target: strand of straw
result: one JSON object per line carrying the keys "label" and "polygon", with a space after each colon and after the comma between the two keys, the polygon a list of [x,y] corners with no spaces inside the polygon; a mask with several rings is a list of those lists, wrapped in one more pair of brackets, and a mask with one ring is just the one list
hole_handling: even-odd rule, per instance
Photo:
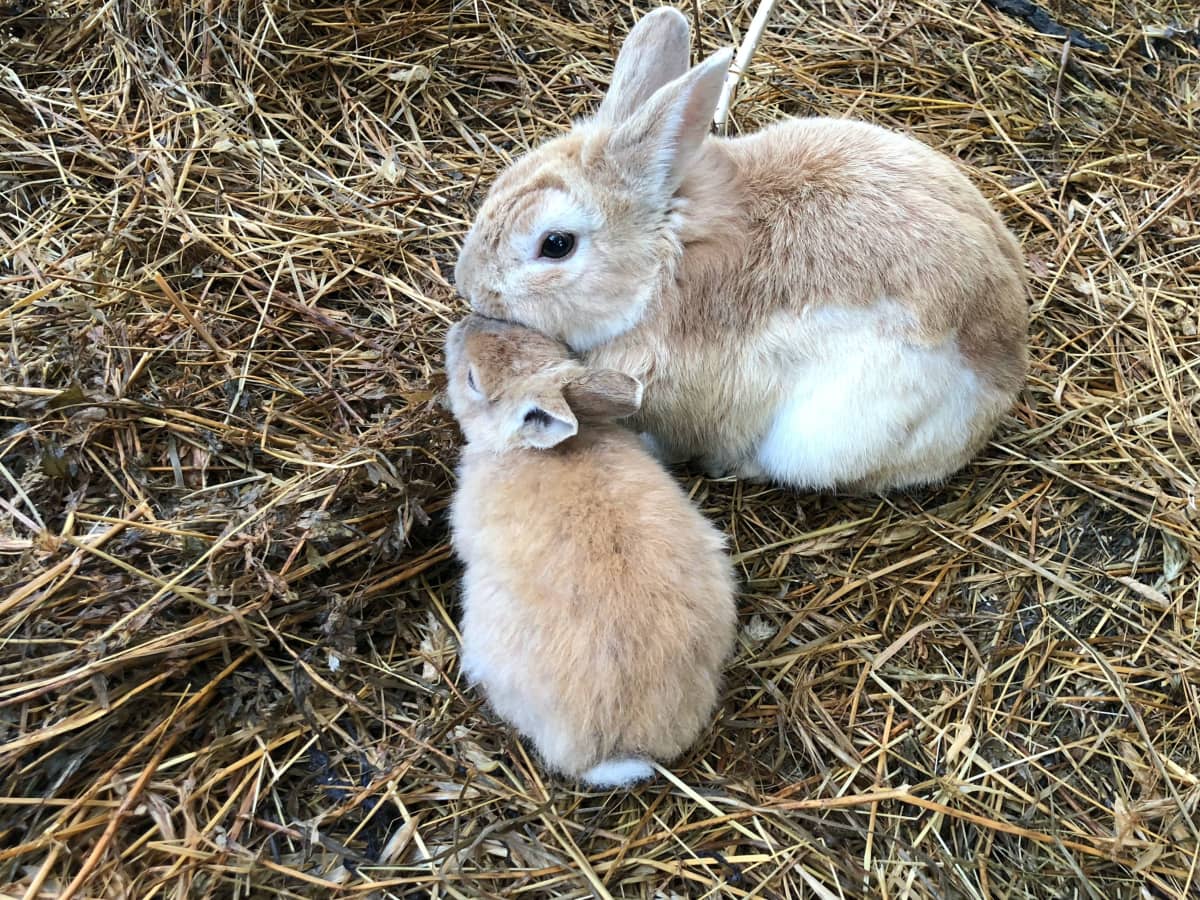
{"label": "strand of straw", "polygon": [[719,133],[723,135],[727,132],[727,120],[736,87],[742,74],[749,65],[763,32],[775,6],[775,0],[762,0],[726,77],[714,116],[714,121]]}

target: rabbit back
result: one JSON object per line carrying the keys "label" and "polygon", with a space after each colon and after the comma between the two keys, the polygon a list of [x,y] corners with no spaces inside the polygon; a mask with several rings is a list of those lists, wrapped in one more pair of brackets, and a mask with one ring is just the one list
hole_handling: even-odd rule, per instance
{"label": "rabbit back", "polygon": [[[914,138],[864,122],[824,118],[801,118],[782,121],[751,135],[714,143],[730,156],[738,174],[745,216],[741,246],[724,242],[724,251],[738,273],[742,295],[734,305],[751,320],[780,310],[870,308],[882,303],[898,303],[911,318],[910,341],[932,347],[952,334],[969,365],[985,380],[1010,391],[1024,379],[1027,312],[1024,264],[1018,243],[993,207],[951,159]],[[700,255],[684,254],[682,279],[686,282],[689,267],[701,272],[712,265]]]}
{"label": "rabbit back", "polygon": [[667,473],[641,450],[632,434],[614,432],[608,440],[577,439],[568,452],[529,454],[497,466],[495,458],[466,457],[452,513],[455,547],[465,562],[462,627],[464,671],[482,685],[495,711],[529,737],[548,766],[574,776],[617,756],[640,755],[668,761],[682,753],[706,724],[717,699],[722,664],[732,646],[735,613],[732,578],[721,535],[693,506]]}

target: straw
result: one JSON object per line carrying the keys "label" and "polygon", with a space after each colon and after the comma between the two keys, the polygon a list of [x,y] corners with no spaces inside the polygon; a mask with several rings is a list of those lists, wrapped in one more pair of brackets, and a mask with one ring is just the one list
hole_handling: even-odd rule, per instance
{"label": "straw", "polygon": [[[444,329],[464,311],[451,283],[457,245],[488,185],[509,160],[596,107],[621,38],[649,4],[605,1],[315,4],[66,0],[0,6],[0,796],[0,898],[435,897],[1191,897],[1200,889],[1200,499],[1200,150],[1200,42],[1194,2],[1047,4],[1058,36],[984,2],[778,3],[738,84],[730,133],[749,133],[786,115],[852,116],[904,131],[956,157],[1022,240],[1030,269],[1032,362],[1028,386],[982,456],[942,486],[880,498],[815,495],[676,472],[698,504],[728,533],[741,584],[739,643],[713,727],[657,780],[634,791],[592,794],[548,774],[459,674],[457,579],[445,522],[460,436],[441,404]],[[681,3],[696,25],[696,57],[743,43],[759,3]]]}

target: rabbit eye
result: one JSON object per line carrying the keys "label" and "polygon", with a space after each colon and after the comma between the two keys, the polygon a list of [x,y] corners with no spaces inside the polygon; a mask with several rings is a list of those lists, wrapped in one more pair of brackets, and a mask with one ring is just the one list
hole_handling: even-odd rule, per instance
{"label": "rabbit eye", "polygon": [[575,237],[571,234],[564,232],[552,231],[545,236],[541,245],[539,255],[544,258],[555,260],[561,260],[570,256],[575,247]]}
{"label": "rabbit eye", "polygon": [[468,387],[474,392],[479,393],[479,389],[476,382],[473,369],[468,369],[467,380]]}

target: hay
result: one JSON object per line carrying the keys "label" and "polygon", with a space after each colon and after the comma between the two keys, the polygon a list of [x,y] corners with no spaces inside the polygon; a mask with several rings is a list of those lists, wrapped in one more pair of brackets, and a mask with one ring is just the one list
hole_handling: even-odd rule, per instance
{"label": "hay", "polygon": [[[588,795],[548,779],[460,681],[455,660],[455,575],[443,522],[458,437],[438,401],[441,334],[461,308],[448,281],[457,241],[490,178],[514,154],[591,108],[634,11],[610,1],[436,3],[18,2],[0,5],[0,405],[0,897],[599,896],[1184,897],[1200,886],[1200,636],[1198,134],[1200,53],[1195,6],[1182,0],[1052,3],[1052,18],[1105,47],[1086,51],[975,1],[780,3],[740,89],[730,128],[745,131],[789,113],[851,115],[905,129],[965,160],[1024,242],[1034,280],[1030,386],[985,456],[942,488],[877,499],[801,495],[681,473],[706,511],[730,532],[744,585],[741,640],[718,723],[667,778],[633,794]],[[701,2],[697,52],[740,41],[754,4]]]}

